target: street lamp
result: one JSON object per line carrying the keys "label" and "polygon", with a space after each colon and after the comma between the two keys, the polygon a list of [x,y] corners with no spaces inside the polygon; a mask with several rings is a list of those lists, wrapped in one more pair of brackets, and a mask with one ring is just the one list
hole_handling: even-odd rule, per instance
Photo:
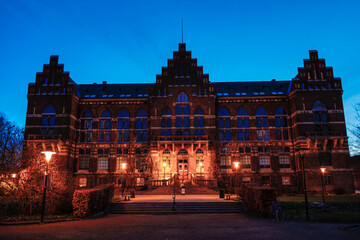
{"label": "street lamp", "polygon": [[202,168],[203,164],[204,163],[200,162],[200,178],[202,181]]}
{"label": "street lamp", "polygon": [[326,168],[324,167],[322,167],[320,168],[321,172],[321,177],[322,189],[322,193],[324,208],[325,206],[325,194],[326,190],[324,180],[324,175],[326,171]]}
{"label": "street lamp", "polygon": [[[127,176],[124,176],[124,179],[122,181],[122,196],[124,196],[125,185],[126,183],[126,178],[125,177]],[[121,166],[124,172],[125,172],[125,170],[127,163],[121,163]]]}
{"label": "street lamp", "polygon": [[53,154],[57,154],[55,152],[49,151],[44,151],[40,153],[46,154],[45,155],[46,163],[45,178],[44,191],[43,196],[43,200],[41,216],[41,222],[43,222],[45,209],[46,199],[46,194],[48,178],[49,164],[50,161]]}
{"label": "street lamp", "polygon": [[238,162],[234,162],[235,169],[236,183],[236,187],[239,187],[238,170],[240,163]]}
{"label": "street lamp", "polygon": [[310,149],[307,148],[305,147],[301,147],[297,149],[295,149],[299,152],[301,161],[301,168],[303,180],[304,195],[305,199],[306,217],[307,222],[309,219],[308,201],[307,191],[306,182],[305,172],[304,165],[304,159],[306,151]]}
{"label": "street lamp", "polygon": [[165,172],[166,166],[166,162],[163,162],[164,172],[164,180],[165,178]]}

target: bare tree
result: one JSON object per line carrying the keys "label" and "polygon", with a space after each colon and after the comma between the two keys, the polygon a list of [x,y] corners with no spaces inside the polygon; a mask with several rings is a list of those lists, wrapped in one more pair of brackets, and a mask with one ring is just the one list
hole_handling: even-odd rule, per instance
{"label": "bare tree", "polygon": [[351,129],[349,129],[352,135],[352,139],[350,143],[350,151],[355,155],[360,155],[360,103],[357,103],[354,107],[355,112],[355,116],[356,120],[357,120],[355,124],[353,124]]}
{"label": "bare tree", "polygon": [[23,130],[8,120],[7,120],[6,116],[0,113],[0,170],[7,172],[11,171],[16,172],[21,168],[21,156],[23,144]]}

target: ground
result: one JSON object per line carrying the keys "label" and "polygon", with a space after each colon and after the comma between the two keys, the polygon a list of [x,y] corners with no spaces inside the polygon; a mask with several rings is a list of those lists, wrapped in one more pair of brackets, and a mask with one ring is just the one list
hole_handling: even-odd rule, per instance
{"label": "ground", "polygon": [[316,223],[294,222],[281,221],[277,222],[266,219],[259,218],[243,214],[194,214],[172,215],[120,215],[110,214],[103,218],[45,224],[0,226],[0,239],[52,239],[150,239],[242,239],[302,239],[358,239],[360,233],[360,229],[350,230],[343,230],[344,225],[340,224]]}

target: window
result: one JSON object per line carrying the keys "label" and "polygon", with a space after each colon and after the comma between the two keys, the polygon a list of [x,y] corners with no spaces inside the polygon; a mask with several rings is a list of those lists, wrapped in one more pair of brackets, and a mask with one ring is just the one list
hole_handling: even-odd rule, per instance
{"label": "window", "polygon": [[290,159],[289,155],[281,155],[280,154],[279,159],[280,168],[290,168]]}
{"label": "window", "polygon": [[86,187],[87,185],[87,178],[79,178],[79,187]]}
{"label": "window", "polygon": [[325,175],[324,177],[324,181],[325,185],[332,185],[333,183],[333,179],[331,175]]}
{"label": "window", "polygon": [[[165,149],[162,154],[163,154],[163,162],[162,164],[166,163],[164,164],[166,164],[166,168],[169,169],[171,168],[171,163],[170,158],[171,160],[170,155],[170,151],[167,149]],[[162,166],[163,168],[163,165]]]}
{"label": "window", "polygon": [[130,118],[129,113],[126,109],[122,109],[124,110],[121,110],[118,116],[118,135],[117,142],[122,143],[130,142],[129,141],[129,124]]}
{"label": "window", "polygon": [[276,140],[289,140],[287,125],[287,118],[286,114],[284,110],[280,105],[275,111],[275,132]]}
{"label": "window", "polygon": [[204,161],[203,157],[204,153],[202,149],[197,149],[196,152],[196,172],[200,173],[204,173]]}
{"label": "window", "polygon": [[221,168],[231,168],[231,157],[229,156],[221,156],[220,158],[220,162]]}
{"label": "window", "polygon": [[266,110],[262,107],[259,107],[256,112],[256,125],[257,131],[256,129],[257,135],[257,140],[260,141],[269,141],[268,119]]}
{"label": "window", "polygon": [[98,158],[98,170],[103,170],[107,171],[108,169],[108,158],[106,157],[102,157]]}
{"label": "window", "polygon": [[190,110],[189,99],[186,94],[182,92],[178,96],[176,100],[176,135],[179,136],[186,135],[184,136],[190,135],[190,120],[189,116],[190,114]]}
{"label": "window", "polygon": [[42,114],[42,121],[41,134],[44,135],[50,135],[54,134],[54,130],[56,114],[56,111],[53,105],[48,105]]}
{"label": "window", "polygon": [[263,169],[269,169],[270,167],[270,156],[265,155],[261,155],[260,158],[260,168]]}
{"label": "window", "polygon": [[267,186],[271,184],[270,177],[271,176],[262,176],[261,179],[261,185],[263,186]]}
{"label": "window", "polygon": [[195,110],[194,117],[194,126],[195,130],[194,131],[194,135],[196,136],[200,135],[200,136],[204,135],[204,114],[202,110],[203,109],[198,108]]}
{"label": "window", "polygon": [[242,177],[242,183],[251,183],[251,177]]}
{"label": "window", "polygon": [[313,120],[315,124],[315,131],[328,131],[328,129],[327,122],[328,124],[327,110],[325,106],[321,101],[317,100],[314,104],[312,109],[313,111]]}
{"label": "window", "polygon": [[84,158],[80,158],[79,161],[79,170],[89,170],[89,157],[82,157]]}
{"label": "window", "polygon": [[91,111],[92,110],[88,110],[84,112],[81,118],[81,123],[80,138],[80,142],[86,143],[90,143],[92,139],[92,131],[93,115]]}
{"label": "window", "polygon": [[250,141],[249,121],[249,115],[245,108],[243,108],[243,107],[239,109],[237,113],[237,119],[238,137],[238,141]]}
{"label": "window", "polygon": [[163,136],[171,136],[172,121],[171,118],[172,115],[170,110],[171,109],[167,108],[163,110],[162,114],[162,118],[161,127],[162,127],[161,134]]}
{"label": "window", "polygon": [[220,109],[218,116],[218,121],[219,137],[220,141],[231,141],[231,133],[230,128],[231,130],[230,118],[230,114],[228,110],[224,107]]}
{"label": "window", "polygon": [[251,163],[250,156],[240,156],[240,160],[241,168],[251,168]]}
{"label": "window", "polygon": [[140,109],[137,114],[136,117],[135,127],[136,129],[136,142],[147,142],[148,140],[148,117],[147,113],[144,109]]}
{"label": "window", "polygon": [[102,143],[110,143],[111,133],[111,115],[109,111],[110,110],[105,110],[101,113],[99,121],[99,142]]}
{"label": "window", "polygon": [[127,166],[127,157],[123,156],[119,156],[121,157],[117,157],[116,160],[116,169],[117,171],[126,170]]}
{"label": "window", "polygon": [[282,176],[282,185],[291,185],[291,180],[290,176]]}

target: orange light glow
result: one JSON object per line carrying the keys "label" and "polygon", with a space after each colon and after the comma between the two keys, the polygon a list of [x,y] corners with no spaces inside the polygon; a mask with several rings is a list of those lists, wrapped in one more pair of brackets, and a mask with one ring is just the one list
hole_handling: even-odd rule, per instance
{"label": "orange light glow", "polygon": [[324,173],[325,173],[326,169],[327,168],[320,168],[321,172]]}
{"label": "orange light glow", "polygon": [[240,163],[238,162],[234,162],[235,168],[237,169],[238,168]]}
{"label": "orange light glow", "polygon": [[55,152],[49,151],[45,151],[41,152],[41,153],[45,154],[45,158],[47,162],[49,162],[53,154],[57,154]]}

